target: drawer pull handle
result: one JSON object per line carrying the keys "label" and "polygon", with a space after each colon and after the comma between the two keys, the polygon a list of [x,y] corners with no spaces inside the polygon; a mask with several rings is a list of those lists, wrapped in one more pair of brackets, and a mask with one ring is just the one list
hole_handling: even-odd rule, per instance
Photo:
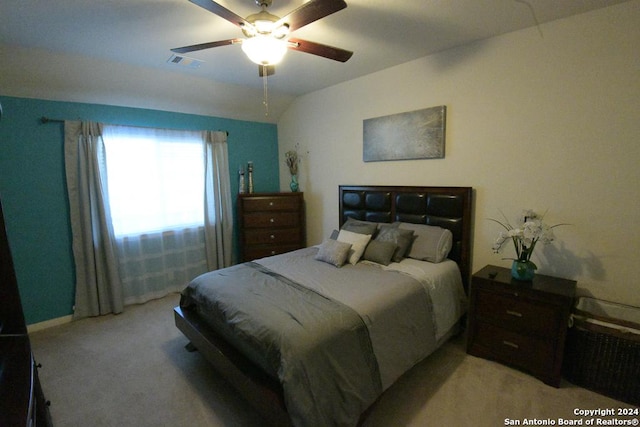
{"label": "drawer pull handle", "polygon": [[506,310],[506,313],[512,316],[518,317],[522,317],[522,313],[515,311],[510,310]]}
{"label": "drawer pull handle", "polygon": [[270,223],[274,223],[274,218],[270,218],[269,222],[270,220]]}
{"label": "drawer pull handle", "polygon": [[509,341],[503,340],[503,344],[510,347],[515,349],[519,349],[519,345],[518,345],[514,343]]}
{"label": "drawer pull handle", "polygon": [[273,249],[271,252],[271,255],[275,255],[276,253],[275,249],[274,251]]}
{"label": "drawer pull handle", "polygon": [[273,202],[269,202],[269,206],[273,206],[274,203]]}
{"label": "drawer pull handle", "polygon": [[271,240],[275,239],[275,237],[272,233],[272,235],[270,235],[270,239],[273,239]]}

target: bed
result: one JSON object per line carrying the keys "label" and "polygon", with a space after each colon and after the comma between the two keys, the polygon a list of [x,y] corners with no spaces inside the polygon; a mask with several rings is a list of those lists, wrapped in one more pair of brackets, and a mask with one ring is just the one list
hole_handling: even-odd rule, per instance
{"label": "bed", "polygon": [[339,227],[319,245],[210,272],[195,278],[183,292],[180,305],[174,309],[176,325],[190,341],[188,348],[199,350],[213,365],[271,424],[303,426],[332,425],[355,425],[365,417],[367,410],[389,386],[458,331],[465,311],[465,296],[470,274],[472,188],[462,187],[339,186]]}

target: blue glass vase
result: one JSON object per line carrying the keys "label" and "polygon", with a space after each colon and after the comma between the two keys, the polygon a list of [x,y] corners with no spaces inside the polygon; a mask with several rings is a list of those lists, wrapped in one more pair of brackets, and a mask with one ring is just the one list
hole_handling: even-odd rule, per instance
{"label": "blue glass vase", "polygon": [[294,175],[291,175],[291,179],[290,188],[292,192],[298,192],[299,189],[298,178],[296,174],[292,174]]}
{"label": "blue glass vase", "polygon": [[531,281],[535,275],[535,271],[536,267],[534,263],[530,261],[514,260],[512,265],[511,272],[512,277],[517,280],[524,281]]}

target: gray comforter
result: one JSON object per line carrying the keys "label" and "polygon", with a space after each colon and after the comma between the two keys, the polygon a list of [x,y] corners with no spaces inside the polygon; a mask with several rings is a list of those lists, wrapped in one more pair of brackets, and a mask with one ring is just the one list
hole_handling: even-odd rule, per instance
{"label": "gray comforter", "polygon": [[435,331],[430,298],[426,287],[408,275],[387,271],[362,263],[337,268],[313,259],[318,248],[308,248],[290,253],[207,273],[193,280],[183,294],[183,305],[196,305],[199,312],[214,328],[282,384],[288,411],[295,426],[348,426],[356,424],[361,414],[395,379],[435,349]]}

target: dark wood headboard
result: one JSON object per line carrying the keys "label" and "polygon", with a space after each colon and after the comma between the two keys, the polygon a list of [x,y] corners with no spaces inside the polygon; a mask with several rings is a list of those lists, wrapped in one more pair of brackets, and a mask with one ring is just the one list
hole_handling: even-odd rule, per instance
{"label": "dark wood headboard", "polygon": [[453,247],[448,257],[458,263],[460,269],[465,290],[468,290],[471,269],[472,227],[472,187],[433,187],[411,186],[358,186],[344,185],[339,187],[339,223],[341,227],[349,217],[360,220],[385,223],[402,222],[425,224],[443,227],[453,231]]}

